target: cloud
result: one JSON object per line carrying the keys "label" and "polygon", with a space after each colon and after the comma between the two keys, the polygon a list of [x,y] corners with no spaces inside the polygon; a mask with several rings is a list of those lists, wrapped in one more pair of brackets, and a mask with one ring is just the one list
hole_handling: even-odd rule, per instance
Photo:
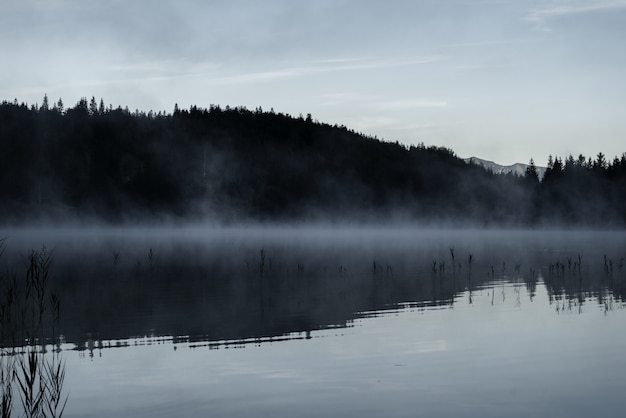
{"label": "cloud", "polygon": [[322,59],[314,61],[313,62],[313,63],[318,64],[331,64],[346,63],[363,62],[368,61],[374,59],[371,57],[364,57],[356,58],[352,57],[348,57],[346,58],[342,58]]}
{"label": "cloud", "polygon": [[441,56],[423,56],[398,59],[379,58],[377,59],[337,59],[313,62],[313,65],[286,68],[267,71],[245,73],[229,76],[222,77],[214,81],[236,84],[269,81],[278,79],[300,77],[316,74],[344,71],[358,71],[372,69],[380,69],[433,63],[440,60]]}
{"label": "cloud", "polygon": [[491,48],[495,46],[499,46],[520,45],[541,42],[541,39],[535,38],[518,38],[514,39],[493,39],[481,41],[451,43],[437,44],[430,46],[433,48],[445,49],[460,48],[462,49],[467,48]]}
{"label": "cloud", "polygon": [[224,64],[216,63],[183,63],[176,61],[152,62],[113,65],[108,67],[107,70],[118,73],[130,73],[159,74],[147,78],[161,78],[165,79],[194,76],[199,77],[205,77],[210,81],[229,84],[241,84],[270,81],[288,78],[294,78],[317,74],[345,71],[357,71],[371,69],[380,69],[432,63],[439,60],[439,56],[426,56],[422,57],[411,57],[404,59],[389,59],[345,58],[313,61],[310,65],[281,68],[272,70],[247,72],[231,75],[223,75],[229,70]]}
{"label": "cloud", "polygon": [[394,117],[387,115],[369,115],[365,116],[357,116],[349,119],[349,126],[357,131],[366,132],[370,132],[380,128],[397,127],[401,121]]}
{"label": "cloud", "polygon": [[605,12],[623,9],[626,9],[626,0],[587,0],[585,1],[568,1],[562,2],[557,5],[539,8],[530,12],[526,19],[537,24],[543,24],[548,20],[570,15],[576,15],[601,12]]}
{"label": "cloud", "polygon": [[408,109],[423,108],[444,108],[449,105],[449,101],[427,98],[411,98],[390,100],[382,96],[358,94],[349,92],[336,92],[323,94],[319,96],[322,99],[325,106],[343,106],[348,105],[353,106],[357,104],[371,108],[377,111],[392,111]]}
{"label": "cloud", "polygon": [[223,64],[211,62],[196,62],[176,60],[165,60],[161,61],[156,61],[134,62],[113,64],[105,67],[105,71],[113,73],[117,77],[124,76],[147,78],[172,79],[181,77],[200,76],[204,76],[211,73],[220,68]]}
{"label": "cloud", "polygon": [[441,100],[415,99],[408,99],[404,100],[396,100],[378,103],[378,107],[382,110],[388,111],[391,110],[411,109],[416,108],[443,108],[448,106],[448,102]]}
{"label": "cloud", "polygon": [[364,95],[351,92],[336,92],[334,93],[326,93],[319,96],[322,100],[322,104],[325,106],[344,106],[347,104],[351,104],[359,102],[362,103],[373,100],[371,96]]}

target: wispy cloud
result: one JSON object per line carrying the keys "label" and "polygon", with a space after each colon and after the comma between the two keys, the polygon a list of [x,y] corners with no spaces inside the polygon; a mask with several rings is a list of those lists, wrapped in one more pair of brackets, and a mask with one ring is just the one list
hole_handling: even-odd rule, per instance
{"label": "wispy cloud", "polygon": [[626,0],[588,0],[584,1],[567,1],[536,9],[530,12],[526,19],[537,24],[544,24],[548,20],[564,16],[591,13],[612,11],[622,9],[626,9]]}
{"label": "wispy cloud", "polygon": [[387,110],[385,111],[394,110],[410,109],[419,108],[443,108],[448,106],[448,102],[441,100],[417,99],[409,99],[405,100],[398,100],[382,102],[379,103],[378,106],[381,110]]}
{"label": "wispy cloud", "polygon": [[301,77],[316,74],[345,71],[357,71],[371,69],[378,69],[417,65],[433,63],[440,60],[441,56],[424,56],[420,57],[412,57],[400,59],[389,59],[385,58],[375,59],[338,59],[314,62],[313,65],[293,67],[266,71],[245,73],[223,77],[216,81],[236,84],[241,83],[261,82],[285,78]]}
{"label": "wispy cloud", "polygon": [[196,79],[211,76],[220,68],[221,64],[209,62],[195,62],[175,60],[165,60],[161,61],[142,61],[122,63],[115,63],[103,66],[100,71],[73,73],[62,73],[54,80],[20,88],[26,94],[52,90],[59,91],[69,91],[79,89],[84,90],[103,88],[110,88],[116,86],[124,88],[128,86],[135,87],[154,83],[169,82],[186,79]]}
{"label": "wispy cloud", "polygon": [[107,71],[118,74],[122,74],[143,75],[147,77],[155,76],[168,77],[179,75],[205,74],[208,72],[213,71],[221,67],[222,64],[210,62],[194,62],[174,60],[167,60],[163,61],[130,62],[110,65],[104,68]]}
{"label": "wispy cloud", "polygon": [[389,115],[369,115],[367,116],[361,116],[349,118],[348,122],[348,126],[353,127],[358,131],[363,132],[372,132],[377,130],[386,128],[391,127],[396,127],[402,122],[396,118]]}
{"label": "wispy cloud", "polygon": [[336,92],[332,93],[325,93],[318,96],[321,98],[323,106],[340,106],[351,105],[355,103],[363,103],[372,101],[373,97],[370,95],[357,94],[352,92]]}
{"label": "wispy cloud", "polygon": [[340,58],[322,59],[313,61],[314,64],[337,64],[346,63],[365,62],[375,60],[371,57],[344,57]]}
{"label": "wispy cloud", "polygon": [[408,98],[391,100],[385,97],[374,95],[366,95],[347,92],[338,92],[334,93],[328,93],[320,95],[325,106],[344,106],[348,105],[353,106],[356,104],[380,111],[390,111],[419,108],[444,108],[448,106],[449,102],[444,100],[428,98]]}
{"label": "wispy cloud", "polygon": [[397,125],[385,127],[385,130],[389,132],[398,132],[417,133],[430,132],[434,131],[441,130],[450,126],[451,125],[447,125],[432,123],[421,123],[417,124],[413,123],[407,123],[403,124],[399,122]]}
{"label": "wispy cloud", "polygon": [[521,45],[541,42],[541,39],[534,37],[536,38],[526,38],[504,39],[495,39],[480,41],[437,44],[431,45],[431,48],[436,49],[452,49],[457,48],[461,49],[476,48],[490,48],[496,46]]}

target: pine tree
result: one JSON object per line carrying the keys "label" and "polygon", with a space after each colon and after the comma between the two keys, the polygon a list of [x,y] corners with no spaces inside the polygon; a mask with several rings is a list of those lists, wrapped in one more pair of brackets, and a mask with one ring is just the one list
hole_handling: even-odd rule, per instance
{"label": "pine tree", "polygon": [[86,97],[82,97],[78,102],[75,107],[75,109],[87,112],[88,110],[88,104],[87,99]]}
{"label": "pine tree", "polygon": [[535,164],[533,159],[531,157],[529,164],[529,165],[526,169],[525,178],[533,182],[538,182],[539,178]]}
{"label": "pine tree", "polygon": [[42,104],[39,110],[44,112],[49,110],[49,103],[47,94],[45,94],[43,100]]}
{"label": "pine tree", "polygon": [[92,115],[96,115],[98,112],[98,106],[94,96],[92,96],[92,97],[89,104],[89,114]]}
{"label": "pine tree", "polygon": [[598,170],[599,171],[603,170],[607,168],[607,163],[605,155],[601,152],[597,153],[597,158],[594,164],[594,169]]}

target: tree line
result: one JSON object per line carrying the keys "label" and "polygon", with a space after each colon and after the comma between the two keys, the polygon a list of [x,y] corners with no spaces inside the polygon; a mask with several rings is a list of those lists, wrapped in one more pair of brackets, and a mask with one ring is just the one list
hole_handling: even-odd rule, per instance
{"label": "tree line", "polygon": [[623,225],[626,221],[626,154],[609,161],[601,152],[595,158],[549,157],[545,177],[540,181],[533,160],[524,176],[495,174],[463,161],[445,147],[391,143],[339,126],[317,122],[310,114],[296,117],[270,110],[215,106],[182,109],[176,105],[173,111],[146,112],[108,105],[101,100],[82,98],[72,107],[66,107],[61,99],[51,104],[45,95],[41,105],[5,101],[0,104],[0,196],[3,202],[0,219],[4,224],[72,220],[99,220],[113,222],[150,222],[162,220],[211,220],[216,222],[333,220],[366,222],[413,221],[487,225]]}

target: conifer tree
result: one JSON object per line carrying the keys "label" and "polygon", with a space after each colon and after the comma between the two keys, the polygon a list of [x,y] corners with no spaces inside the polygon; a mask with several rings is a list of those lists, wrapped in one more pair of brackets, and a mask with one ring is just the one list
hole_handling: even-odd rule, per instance
{"label": "conifer tree", "polygon": [[535,164],[533,159],[531,157],[529,164],[529,165],[526,169],[525,178],[534,182],[538,182],[539,178]]}
{"label": "conifer tree", "polygon": [[45,94],[43,98],[42,104],[40,108],[40,111],[44,111],[44,112],[49,110],[49,103],[47,94]]}
{"label": "conifer tree", "polygon": [[92,115],[96,115],[98,112],[98,106],[94,96],[92,96],[92,97],[89,104],[89,114]]}

